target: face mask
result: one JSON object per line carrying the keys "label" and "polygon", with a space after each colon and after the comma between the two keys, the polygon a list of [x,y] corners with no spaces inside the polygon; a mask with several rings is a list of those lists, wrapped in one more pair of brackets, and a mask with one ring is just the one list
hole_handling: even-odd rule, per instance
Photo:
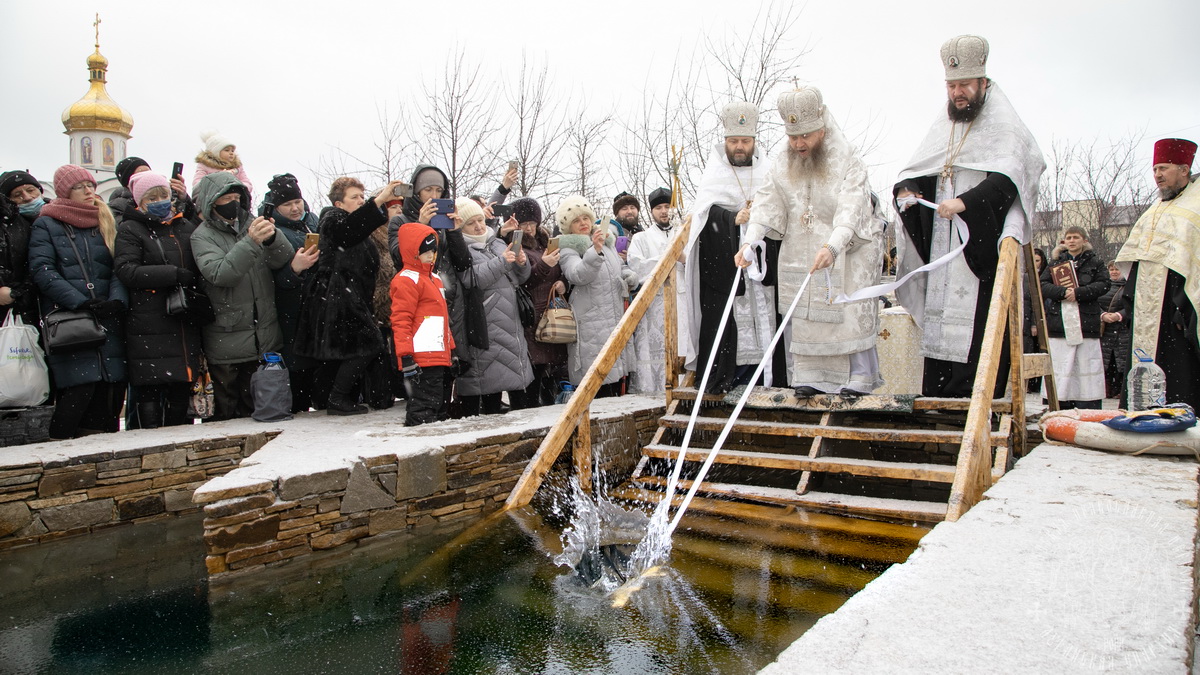
{"label": "face mask", "polygon": [[237,217],[240,206],[239,202],[233,201],[228,203],[220,205],[214,205],[213,210],[224,219],[232,221]]}
{"label": "face mask", "polygon": [[35,216],[39,214],[45,202],[40,198],[38,198],[30,202],[23,204],[18,207],[21,214],[25,216]]}
{"label": "face mask", "polygon": [[161,201],[153,202],[146,205],[146,210],[147,214],[159,220],[165,221],[170,215],[172,211],[172,204],[170,200],[163,200]]}

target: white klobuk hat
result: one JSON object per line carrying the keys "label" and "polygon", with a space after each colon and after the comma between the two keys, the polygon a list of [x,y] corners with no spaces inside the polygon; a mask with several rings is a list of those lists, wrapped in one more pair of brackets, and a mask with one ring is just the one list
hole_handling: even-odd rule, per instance
{"label": "white klobuk hat", "polygon": [[973,35],[960,35],[949,40],[941,46],[941,58],[945,71],[945,79],[948,81],[986,77],[985,67],[989,52],[989,44],[985,38]]}

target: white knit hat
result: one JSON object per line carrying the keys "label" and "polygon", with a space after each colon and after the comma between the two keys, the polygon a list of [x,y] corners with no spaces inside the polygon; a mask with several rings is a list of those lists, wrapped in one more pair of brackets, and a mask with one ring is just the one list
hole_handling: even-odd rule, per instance
{"label": "white knit hat", "polygon": [[556,212],[556,219],[560,229],[566,234],[568,225],[578,218],[581,214],[586,215],[590,222],[594,222],[596,218],[594,209],[584,197],[576,195],[567,198],[561,203]]}
{"label": "white knit hat", "polygon": [[200,138],[205,145],[205,149],[210,155],[217,156],[226,147],[232,146],[237,147],[233,141],[216,131],[209,131],[201,134]]}
{"label": "white knit hat", "polygon": [[753,104],[742,101],[736,101],[728,104],[721,111],[720,118],[724,128],[724,137],[756,137],[756,132],[759,116],[758,110]]}
{"label": "white knit hat", "polygon": [[785,125],[785,132],[790,136],[802,135],[821,129],[825,127],[825,108],[820,91],[814,87],[808,86],[803,86],[795,90],[781,94],[777,103],[779,113]]}
{"label": "white knit hat", "polygon": [[474,218],[484,216],[483,210],[474,200],[467,198],[459,198],[455,200],[455,210],[461,221],[464,225]]}
{"label": "white knit hat", "polygon": [[960,35],[949,40],[941,46],[941,58],[945,71],[945,79],[949,81],[987,77],[985,67],[989,52],[989,44],[985,38],[973,35]]}

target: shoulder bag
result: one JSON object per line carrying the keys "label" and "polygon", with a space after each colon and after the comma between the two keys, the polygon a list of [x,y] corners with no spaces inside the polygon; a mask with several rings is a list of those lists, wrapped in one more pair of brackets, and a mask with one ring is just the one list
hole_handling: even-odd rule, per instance
{"label": "shoulder bag", "polygon": [[[107,340],[106,330],[92,311],[88,309],[69,309],[61,308],[50,311],[43,319],[43,333],[48,353],[66,353],[101,347]],[[89,276],[87,266],[81,257],[74,241],[74,234],[68,229],[69,225],[63,224],[69,243],[79,263],[85,284],[91,298],[95,300],[94,285]]]}

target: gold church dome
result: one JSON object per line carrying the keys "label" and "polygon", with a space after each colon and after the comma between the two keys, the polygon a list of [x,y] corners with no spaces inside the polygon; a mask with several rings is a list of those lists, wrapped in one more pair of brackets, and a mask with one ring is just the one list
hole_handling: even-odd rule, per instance
{"label": "gold church dome", "polygon": [[98,43],[95,52],[87,58],[87,63],[89,72],[90,88],[86,94],[62,113],[62,121],[67,132],[78,130],[99,130],[115,132],[128,137],[134,123],[132,116],[110,97],[105,86],[108,61],[100,52]]}

